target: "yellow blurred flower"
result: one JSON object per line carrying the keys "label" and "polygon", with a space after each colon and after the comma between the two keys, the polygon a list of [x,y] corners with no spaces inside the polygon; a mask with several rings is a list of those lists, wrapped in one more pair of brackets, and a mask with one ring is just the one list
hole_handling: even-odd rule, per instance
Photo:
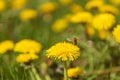
{"label": "yellow blurred flower", "polygon": [[95,9],[99,10],[100,7],[104,4],[103,0],[93,0],[89,1],[86,5],[86,9],[88,10]]}
{"label": "yellow blurred flower", "polygon": [[6,53],[8,50],[12,50],[14,46],[14,45],[13,41],[9,40],[4,40],[6,41],[0,42],[0,54]]}
{"label": "yellow blurred flower", "polygon": [[37,17],[37,12],[35,10],[29,9],[25,9],[27,10],[23,10],[20,14],[20,17],[21,21],[27,21],[33,19]]}
{"label": "yellow blurred flower", "polygon": [[92,37],[95,33],[95,29],[93,27],[89,26],[86,27],[86,32],[88,36]]}
{"label": "yellow blurred flower", "polygon": [[38,56],[36,54],[28,53],[21,53],[23,54],[19,54],[16,58],[16,61],[20,63],[27,63],[31,61],[32,60],[38,59]]}
{"label": "yellow blurred flower", "polygon": [[70,11],[73,13],[77,13],[83,11],[82,7],[80,5],[76,4],[72,4],[70,7]]}
{"label": "yellow blurred flower", "polygon": [[91,1],[106,1],[104,0],[88,0]]}
{"label": "yellow blurred flower", "polygon": [[54,12],[58,7],[57,3],[53,2],[47,2],[39,6],[39,9],[42,14],[46,14]]}
{"label": "yellow blurred flower", "polygon": [[67,5],[72,3],[74,1],[72,0],[59,0],[61,3]]}
{"label": "yellow blurred flower", "polygon": [[71,22],[74,23],[91,23],[93,17],[91,13],[89,12],[81,12],[74,14],[71,18]]}
{"label": "yellow blurred flower", "polygon": [[92,1],[105,1],[103,0],[89,0]]}
{"label": "yellow blurred flower", "polygon": [[115,19],[114,15],[107,13],[103,13],[101,14],[100,14],[94,17],[93,22],[93,27],[94,25],[95,29],[100,30],[107,30],[111,28],[115,23],[116,22]]}
{"label": "yellow blurred flower", "polygon": [[14,46],[14,51],[17,52],[28,53],[26,52],[31,53],[39,53],[40,52],[42,47],[41,44],[33,40],[25,39],[22,40],[16,43],[15,48]]}
{"label": "yellow blurred flower", "polygon": [[100,12],[105,13],[110,13],[114,14],[114,15],[118,13],[118,9],[115,7],[111,5],[104,5],[100,7]]}
{"label": "yellow blurred flower", "polygon": [[57,33],[59,33],[66,29],[67,28],[69,24],[67,20],[63,18],[57,20],[53,23],[52,28],[52,30]]}
{"label": "yellow blurred flower", "polygon": [[118,6],[120,6],[120,0],[110,0],[111,2],[112,3]]}
{"label": "yellow blurred flower", "polygon": [[11,4],[13,9],[20,9],[24,7],[25,7],[25,6],[27,2],[27,0],[11,0]]}
{"label": "yellow blurred flower", "polygon": [[64,17],[69,23],[72,16],[72,14],[68,13],[69,14],[65,14]]}
{"label": "yellow blurred flower", "polygon": [[99,30],[98,33],[99,38],[102,40],[103,40],[107,39],[110,34],[110,32],[106,30]]}
{"label": "yellow blurred flower", "polygon": [[114,38],[115,38],[116,42],[119,42],[120,44],[120,25],[117,25],[117,27],[115,27],[112,33]]}
{"label": "yellow blurred flower", "polygon": [[58,43],[53,46],[46,51],[47,53],[47,57],[52,58],[54,58],[56,61],[56,59],[64,61],[70,60],[71,61],[76,60],[80,55],[80,48],[75,45],[74,45],[70,43],[64,42],[60,42],[62,43]]}
{"label": "yellow blurred flower", "polygon": [[29,55],[31,59],[31,60],[38,59],[38,55],[37,55],[33,53],[29,53]]}
{"label": "yellow blurred flower", "polygon": [[6,4],[4,0],[0,0],[0,12],[4,11],[6,7]]}
{"label": "yellow blurred flower", "polygon": [[80,68],[76,67],[74,68],[69,68],[67,72],[68,73],[68,77],[76,78],[76,77],[80,76],[83,72],[84,71]]}

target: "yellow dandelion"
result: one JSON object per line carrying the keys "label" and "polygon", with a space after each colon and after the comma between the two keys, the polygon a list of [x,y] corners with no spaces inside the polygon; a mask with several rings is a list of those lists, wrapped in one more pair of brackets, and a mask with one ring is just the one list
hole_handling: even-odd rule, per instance
{"label": "yellow dandelion", "polygon": [[58,7],[57,3],[53,2],[47,2],[39,6],[39,9],[42,14],[46,14],[54,12],[57,8]]}
{"label": "yellow dandelion", "polygon": [[59,33],[66,29],[67,28],[69,24],[67,20],[62,18],[57,20],[53,23],[52,28],[52,30],[57,33]]}
{"label": "yellow dandelion", "polygon": [[33,53],[29,53],[29,55],[31,59],[31,60],[38,59],[38,56],[37,55]]}
{"label": "yellow dandelion", "polygon": [[100,14],[94,17],[93,22],[93,26],[96,28],[94,29],[101,30],[107,30],[111,28],[115,23],[115,19],[114,15],[107,13],[102,13],[104,14]]}
{"label": "yellow dandelion", "polygon": [[40,52],[42,47],[41,44],[36,41],[27,39],[24,39],[16,43],[15,48],[14,46],[14,51],[17,52],[28,53],[26,52],[31,53],[39,53]]}
{"label": "yellow dandelion", "polygon": [[110,34],[110,32],[106,30],[99,30],[98,33],[99,38],[102,40],[106,40]]}
{"label": "yellow dandelion", "polygon": [[95,9],[99,10],[99,8],[105,3],[101,0],[93,0],[89,1],[86,5],[86,9],[89,10]]}
{"label": "yellow dandelion", "polygon": [[11,4],[13,9],[20,9],[24,7],[25,7],[25,6],[27,2],[27,0],[11,0]]}
{"label": "yellow dandelion", "polygon": [[100,12],[105,13],[111,13],[115,15],[116,14],[118,14],[118,9],[115,7],[111,5],[104,5],[100,7]]}
{"label": "yellow dandelion", "polygon": [[86,27],[86,32],[88,36],[92,37],[95,33],[95,29],[93,27],[89,26]]}
{"label": "yellow dandelion", "polygon": [[110,2],[118,6],[120,6],[120,0],[110,0]]}
{"label": "yellow dandelion", "polygon": [[14,45],[13,41],[9,40],[4,40],[6,41],[0,42],[0,54],[6,53],[8,50],[12,50],[14,46]]}
{"label": "yellow dandelion", "polygon": [[23,53],[21,54],[20,54],[16,57],[16,61],[20,63],[27,63],[33,60],[38,59],[38,56],[35,54]]}
{"label": "yellow dandelion", "polygon": [[69,14],[64,15],[64,17],[69,23],[72,16],[72,14],[68,13]]}
{"label": "yellow dandelion", "polygon": [[67,5],[72,3],[74,1],[72,0],[59,0],[61,3]]}
{"label": "yellow dandelion", "polygon": [[84,11],[83,10],[81,6],[77,4],[73,4],[70,6],[70,10],[72,13],[76,13]]}
{"label": "yellow dandelion", "polygon": [[76,78],[76,77],[80,76],[83,72],[84,71],[80,68],[76,67],[74,68],[69,68],[67,72],[68,73],[68,77]]}
{"label": "yellow dandelion", "polygon": [[16,57],[16,61],[22,63],[26,63],[30,61],[30,56],[27,54],[21,54]]}
{"label": "yellow dandelion", "polygon": [[30,9],[25,9],[27,10],[23,10],[20,14],[20,17],[21,21],[26,21],[36,18],[37,14],[38,13],[34,10]]}
{"label": "yellow dandelion", "polygon": [[56,44],[46,51],[47,53],[47,57],[57,59],[64,61],[70,60],[71,61],[75,60],[76,59],[80,56],[80,50],[78,46],[77,48],[77,46],[70,43],[64,42],[60,42],[62,43],[58,43]]}
{"label": "yellow dandelion", "polygon": [[76,13],[76,14],[72,16],[70,21],[73,23],[91,23],[93,17],[91,13],[89,12],[78,12],[80,13]]}
{"label": "yellow dandelion", "polygon": [[0,12],[4,11],[6,7],[6,4],[4,0],[0,0]]}
{"label": "yellow dandelion", "polygon": [[112,33],[114,38],[115,38],[116,42],[120,43],[120,34],[119,36],[120,32],[120,25],[117,25],[117,27],[115,27]]}
{"label": "yellow dandelion", "polygon": [[103,0],[88,0],[91,1],[105,1]]}

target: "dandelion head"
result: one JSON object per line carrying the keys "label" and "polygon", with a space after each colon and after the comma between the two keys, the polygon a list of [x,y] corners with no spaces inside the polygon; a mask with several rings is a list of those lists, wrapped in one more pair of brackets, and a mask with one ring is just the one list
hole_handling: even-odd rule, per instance
{"label": "dandelion head", "polygon": [[111,28],[112,28],[112,27],[115,23],[115,16],[111,14],[107,13],[103,13],[101,14],[100,14],[94,17],[93,21],[93,25],[95,29],[100,30],[107,30]]}
{"label": "dandelion head", "polygon": [[76,77],[80,76],[83,72],[84,71],[80,68],[76,67],[74,68],[69,68],[67,72],[68,73],[68,77],[76,78]]}
{"label": "dandelion head", "polygon": [[88,36],[92,37],[95,33],[95,29],[93,27],[89,26],[86,27],[86,32]]}
{"label": "dandelion head", "polygon": [[112,33],[114,38],[116,41],[116,42],[120,43],[120,34],[119,36],[120,32],[120,25],[117,25],[117,27],[115,27]]}
{"label": "dandelion head", "polygon": [[89,1],[86,5],[86,9],[89,10],[95,9],[99,10],[99,8],[105,3],[101,0],[93,0]]}
{"label": "dandelion head", "polygon": [[16,58],[16,61],[20,63],[27,63],[33,60],[38,59],[38,56],[36,54],[30,53],[21,53],[23,54],[19,54]]}
{"label": "dandelion head", "polygon": [[0,54],[2,54],[8,51],[8,50],[12,50],[14,46],[14,45],[13,41],[9,40],[4,40],[6,41],[0,42]]}
{"label": "dandelion head", "polygon": [[15,47],[14,48],[15,53],[16,52],[27,53],[39,53],[40,52],[42,47],[41,44],[36,41],[27,39],[24,39],[16,43]]}
{"label": "dandelion head", "polygon": [[38,13],[34,10],[30,9],[25,9],[27,10],[23,10],[20,14],[20,17],[21,21],[26,21],[36,18],[37,14]]}
{"label": "dandelion head", "polygon": [[53,2],[47,2],[39,6],[39,9],[42,14],[46,14],[54,12],[57,8],[58,7],[57,3]]}
{"label": "dandelion head", "polygon": [[118,6],[120,5],[120,0],[110,0],[111,3]]}
{"label": "dandelion head", "polygon": [[93,17],[91,13],[89,12],[81,12],[74,14],[71,18],[71,22],[74,23],[91,23]]}
{"label": "dandelion head", "polygon": [[67,28],[69,24],[67,20],[63,18],[61,19],[59,19],[54,22],[52,26],[52,30],[57,33],[59,33],[66,29]]}
{"label": "dandelion head", "polygon": [[68,13],[69,14],[65,14],[64,17],[69,23],[72,16],[72,14]]}
{"label": "dandelion head", "polygon": [[22,9],[24,6],[25,8],[25,6],[27,2],[27,0],[11,0],[11,4],[13,9]]}
{"label": "dandelion head", "polygon": [[70,60],[71,61],[76,60],[80,55],[80,50],[78,46],[77,48],[77,46],[70,43],[64,42],[60,42],[62,43],[58,43],[53,46],[46,51],[47,53],[47,57],[56,59],[64,61]]}
{"label": "dandelion head", "polygon": [[0,12],[4,11],[6,7],[6,4],[4,0],[0,0]]}
{"label": "dandelion head", "polygon": [[118,14],[118,9],[115,7],[111,5],[104,5],[100,7],[100,12],[103,13],[110,13],[115,15]]}
{"label": "dandelion head", "polygon": [[111,33],[107,30],[99,30],[98,33],[99,38],[102,40],[106,40],[110,34]]}
{"label": "dandelion head", "polygon": [[81,6],[77,4],[74,4],[70,5],[70,10],[72,13],[76,13],[84,11],[83,10],[82,6]]}
{"label": "dandelion head", "polygon": [[74,0],[59,0],[60,2],[61,3],[65,5],[71,4],[73,1]]}

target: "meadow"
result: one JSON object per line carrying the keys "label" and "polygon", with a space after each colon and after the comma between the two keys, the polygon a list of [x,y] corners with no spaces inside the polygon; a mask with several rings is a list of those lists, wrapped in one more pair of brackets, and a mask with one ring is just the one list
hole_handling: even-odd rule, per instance
{"label": "meadow", "polygon": [[0,80],[120,80],[120,0],[0,0]]}

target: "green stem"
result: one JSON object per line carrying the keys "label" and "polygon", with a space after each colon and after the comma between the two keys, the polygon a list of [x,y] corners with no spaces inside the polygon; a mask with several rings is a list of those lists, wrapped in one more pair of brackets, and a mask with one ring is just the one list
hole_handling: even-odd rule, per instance
{"label": "green stem", "polygon": [[68,80],[67,71],[67,61],[65,61],[64,64],[64,80]]}
{"label": "green stem", "polygon": [[34,65],[32,65],[32,71],[36,79],[37,80],[42,80],[36,70]]}
{"label": "green stem", "polygon": [[33,73],[30,69],[29,73],[31,77],[30,76],[31,80],[35,80],[35,78]]}

